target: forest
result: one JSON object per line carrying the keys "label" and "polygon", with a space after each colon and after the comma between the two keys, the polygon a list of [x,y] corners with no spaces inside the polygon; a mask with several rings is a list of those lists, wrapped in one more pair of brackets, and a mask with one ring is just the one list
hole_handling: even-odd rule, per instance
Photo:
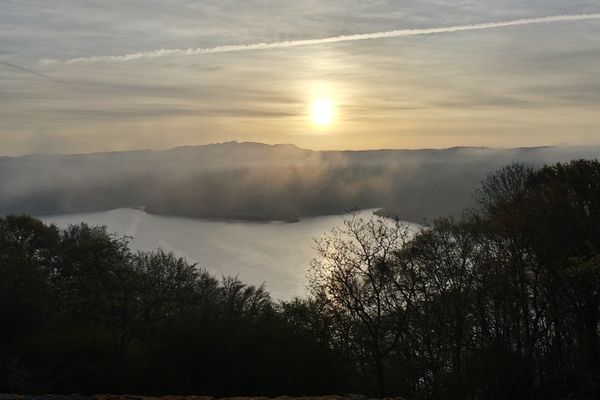
{"label": "forest", "polygon": [[[488,175],[473,194],[473,205],[457,217],[441,217],[414,233],[398,219],[353,214],[328,234],[317,239],[315,258],[309,268],[309,287],[306,297],[287,301],[273,300],[265,288],[246,285],[235,277],[216,278],[196,265],[165,251],[133,252],[128,245],[129,237],[109,234],[105,228],[80,224],[61,229],[26,215],[7,215],[0,220],[0,393],[75,393],[198,394],[216,396],[260,396],[362,393],[375,397],[398,396],[413,399],[531,399],[592,398],[600,392],[600,161],[577,160],[538,167],[514,163]],[[578,384],[568,384],[574,375]]]}

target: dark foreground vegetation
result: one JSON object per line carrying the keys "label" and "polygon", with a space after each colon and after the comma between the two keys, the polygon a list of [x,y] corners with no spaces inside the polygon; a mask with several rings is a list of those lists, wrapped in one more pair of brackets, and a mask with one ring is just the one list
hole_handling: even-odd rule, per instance
{"label": "dark foreground vegetation", "polygon": [[161,252],[131,253],[126,238],[109,235],[103,228],[80,225],[61,230],[24,215],[0,218],[0,392],[43,393],[76,393],[205,394],[210,396],[353,393],[427,399],[527,399],[598,398],[600,365],[599,334],[600,306],[600,162],[582,160],[533,170],[521,165],[508,166],[487,178],[475,195],[476,205],[459,220],[441,219],[414,235],[398,222],[380,218],[364,220],[357,214],[319,241],[310,274],[311,296],[287,302],[274,302],[263,288],[248,286],[234,278],[217,279],[180,258]]}
{"label": "dark foreground vegetation", "polygon": [[[77,394],[61,395],[46,394],[40,395],[0,394],[0,400],[370,400],[368,396],[355,394],[343,395],[311,396],[300,396],[292,397],[288,396],[270,397],[217,397],[189,395],[191,396],[170,395],[157,397],[136,395],[125,395],[99,394],[86,396]],[[385,400],[405,400],[400,397],[389,397]]]}

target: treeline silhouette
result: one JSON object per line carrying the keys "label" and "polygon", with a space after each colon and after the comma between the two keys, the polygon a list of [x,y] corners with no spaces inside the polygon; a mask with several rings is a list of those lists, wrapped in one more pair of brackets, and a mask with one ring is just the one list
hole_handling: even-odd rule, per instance
{"label": "treeline silhouette", "polygon": [[100,393],[255,395],[358,393],[426,399],[524,399],[597,398],[600,394],[600,252],[600,161],[579,160],[535,169],[515,163],[490,175],[474,195],[475,205],[459,219],[442,218],[416,232],[396,220],[379,217],[365,219],[357,212],[316,243],[317,255],[310,268],[310,293],[306,298],[283,302],[273,301],[264,289],[245,285],[234,277],[219,280],[182,259],[163,252],[131,252],[127,238],[108,234],[104,228],[81,225],[60,229],[26,216],[7,216],[0,223],[0,391],[32,393]]}
{"label": "treeline silhouette", "polygon": [[220,281],[182,259],[161,251],[132,253],[128,248],[128,238],[108,234],[104,227],[91,227],[83,224],[60,230],[27,216],[8,216],[0,221],[0,388],[0,392],[43,393],[131,393],[156,394],[201,393],[224,395],[322,392],[342,390],[346,363],[334,349],[329,348],[328,325],[311,307],[311,302],[298,301],[276,305],[262,287],[247,286],[235,278],[225,278]]}

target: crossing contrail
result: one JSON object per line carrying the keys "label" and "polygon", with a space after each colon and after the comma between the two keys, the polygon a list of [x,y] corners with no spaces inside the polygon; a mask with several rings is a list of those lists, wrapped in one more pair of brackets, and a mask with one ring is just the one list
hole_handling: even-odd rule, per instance
{"label": "crossing contrail", "polygon": [[119,55],[106,55],[82,57],[65,60],[55,60],[49,59],[39,60],[43,64],[57,63],[61,62],[69,64],[78,63],[111,62],[124,62],[142,59],[147,59],[172,56],[187,56],[260,50],[290,48],[304,46],[366,40],[447,33],[508,27],[523,25],[544,24],[560,22],[593,20],[600,19],[600,13],[587,14],[563,15],[520,19],[507,21],[493,22],[432,28],[395,30],[389,31],[338,36],[322,38],[259,43],[240,45],[222,45],[214,47],[202,48],[174,49],[163,49]]}
{"label": "crossing contrail", "polygon": [[69,82],[61,80],[29,68],[16,64],[0,60],[0,64],[7,67],[18,70],[22,72],[42,78],[49,81],[63,85],[66,85],[77,89],[77,86]]}

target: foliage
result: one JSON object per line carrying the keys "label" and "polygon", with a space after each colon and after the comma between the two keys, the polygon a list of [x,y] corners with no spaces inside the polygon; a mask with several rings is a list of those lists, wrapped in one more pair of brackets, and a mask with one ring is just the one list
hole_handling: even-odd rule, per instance
{"label": "foliage", "polygon": [[[323,297],[333,313],[347,318],[346,324],[357,327],[347,338],[355,344],[353,359],[384,370],[378,374],[386,377],[386,384],[380,393],[399,393],[427,399],[508,399],[545,397],[556,371],[578,371],[597,375],[600,371],[599,330],[600,310],[600,162],[580,160],[536,169],[519,164],[508,166],[489,176],[474,195],[478,205],[467,212],[461,220],[439,219],[407,240],[405,236],[398,240],[398,228],[378,220],[364,221],[353,218],[345,224],[346,228],[323,238],[317,248],[320,255],[313,266],[313,289],[327,293]],[[368,338],[375,326],[378,339],[389,345],[382,360],[364,360],[359,356],[376,352]],[[379,307],[378,299],[398,298],[400,307]],[[382,277],[377,274],[379,263],[370,260],[385,260],[386,271],[399,271]],[[379,246],[392,242],[393,247],[382,252]],[[396,285],[397,275],[403,278],[403,285]],[[382,321],[403,321],[399,324],[389,324]]]}
{"label": "foliage", "polygon": [[248,286],[235,277],[217,279],[194,264],[165,251],[131,252],[128,238],[107,234],[106,229],[83,224],[60,229],[26,216],[6,216],[0,223],[0,392],[102,393],[245,395],[298,395],[360,392],[381,395],[397,395],[425,399],[551,399],[550,388],[560,386],[565,396],[578,397],[577,386],[566,389],[559,376],[597,376],[600,372],[600,162],[582,160],[535,169],[513,164],[487,177],[475,195],[476,205],[459,220],[444,217],[415,232],[396,220],[380,218],[363,219],[356,213],[316,242],[317,257],[310,268],[310,296],[285,302],[273,301],[264,287]]}
{"label": "foliage", "polygon": [[342,380],[339,372],[345,370],[344,359],[329,347],[330,341],[320,336],[327,328],[326,318],[317,312],[314,303],[300,299],[287,303],[274,303],[264,288],[246,285],[237,278],[225,277],[220,281],[195,265],[164,251],[133,253],[128,246],[129,238],[108,234],[105,228],[79,224],[62,230],[26,216],[7,216],[0,221],[0,392],[45,393],[79,393],[86,394],[107,392],[152,394],[199,393],[218,395],[272,395],[284,392],[294,394],[350,390],[350,385]]}

